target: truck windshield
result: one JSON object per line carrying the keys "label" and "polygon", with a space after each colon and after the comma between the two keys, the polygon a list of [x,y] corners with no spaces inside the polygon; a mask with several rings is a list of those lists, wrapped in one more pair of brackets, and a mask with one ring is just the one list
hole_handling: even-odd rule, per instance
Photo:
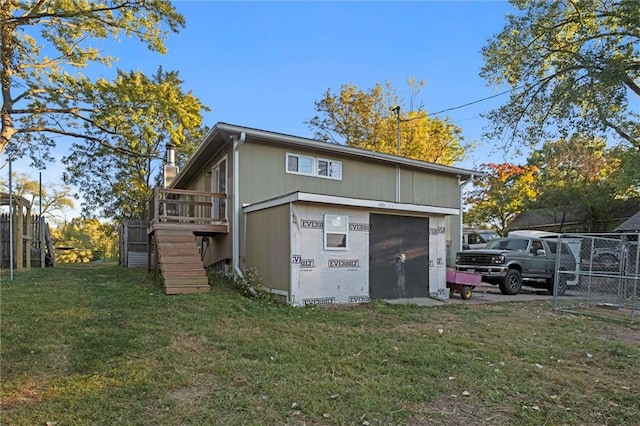
{"label": "truck windshield", "polygon": [[510,250],[517,251],[526,251],[528,247],[529,241],[528,239],[499,238],[490,241],[486,248],[489,249]]}
{"label": "truck windshield", "polygon": [[499,236],[497,233],[493,232],[478,232],[483,242],[488,242],[494,239],[499,238]]}

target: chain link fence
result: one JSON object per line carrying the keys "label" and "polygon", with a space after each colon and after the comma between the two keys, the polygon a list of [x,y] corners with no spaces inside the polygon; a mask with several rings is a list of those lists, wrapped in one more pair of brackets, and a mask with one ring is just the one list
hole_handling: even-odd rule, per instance
{"label": "chain link fence", "polygon": [[557,258],[555,283],[566,283],[566,290],[556,285],[554,289],[553,309],[580,314],[634,322],[640,309],[640,266],[638,244],[640,233],[622,233],[618,234],[563,234],[557,239],[562,252],[571,251],[576,262],[570,268],[565,256]]}

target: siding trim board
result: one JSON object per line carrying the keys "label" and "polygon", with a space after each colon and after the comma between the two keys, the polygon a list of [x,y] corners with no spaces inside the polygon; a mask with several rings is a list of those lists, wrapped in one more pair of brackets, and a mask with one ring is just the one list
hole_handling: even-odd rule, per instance
{"label": "siding trim board", "polygon": [[443,215],[459,215],[461,209],[400,203],[344,197],[300,192],[288,194],[279,197],[243,206],[244,213],[248,213],[298,201],[302,201],[325,204],[388,210],[400,212],[404,212],[425,213]]}

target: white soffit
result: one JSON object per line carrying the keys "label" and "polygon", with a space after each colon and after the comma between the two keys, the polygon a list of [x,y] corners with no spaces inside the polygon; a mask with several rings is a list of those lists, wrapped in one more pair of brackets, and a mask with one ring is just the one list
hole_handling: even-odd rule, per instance
{"label": "white soffit", "polygon": [[265,209],[293,202],[301,201],[344,206],[405,212],[423,213],[445,215],[460,215],[459,209],[433,206],[400,203],[363,199],[299,192],[272,199],[243,206],[244,213],[248,213]]}

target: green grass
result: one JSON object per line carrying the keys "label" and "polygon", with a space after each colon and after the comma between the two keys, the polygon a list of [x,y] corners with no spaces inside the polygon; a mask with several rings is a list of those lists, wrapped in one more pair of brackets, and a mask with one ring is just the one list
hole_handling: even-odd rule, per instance
{"label": "green grass", "polygon": [[1,378],[2,414],[0,425],[43,425],[50,421],[60,425],[200,425],[223,424],[272,425],[505,424],[635,424],[640,415],[640,329],[635,325],[610,322],[551,311],[550,303],[443,304],[437,307],[375,303],[339,308],[297,308],[244,298],[226,283],[216,283],[210,295],[164,296],[147,271],[126,269],[111,265],[73,265],[18,273],[11,283],[4,271],[0,277],[2,314]]}

